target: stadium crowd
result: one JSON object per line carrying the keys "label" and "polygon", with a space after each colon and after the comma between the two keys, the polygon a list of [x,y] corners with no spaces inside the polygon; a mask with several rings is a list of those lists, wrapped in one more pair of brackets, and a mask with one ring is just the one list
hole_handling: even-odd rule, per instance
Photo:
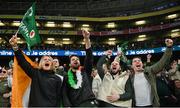
{"label": "stadium crowd", "polygon": [[[34,61],[38,66],[37,68],[33,67],[25,58],[21,50],[17,44],[17,36],[13,36],[9,41],[12,48],[13,49],[19,65],[30,78],[32,81],[30,87],[30,93],[28,97],[28,104],[25,105],[25,107],[40,107],[44,106],[49,107],[56,107],[60,106],[69,107],[147,107],[159,107],[157,106],[165,107],[180,106],[180,59],[170,61],[172,54],[173,39],[165,39],[166,50],[160,60],[156,63],[152,62],[153,55],[147,54],[147,61],[143,61],[139,56],[135,57],[131,60],[128,60],[126,56],[122,52],[118,51],[116,56],[113,61],[111,61],[112,55],[112,50],[115,50],[115,48],[108,48],[109,50],[105,51],[105,55],[104,55],[98,60],[97,64],[93,68],[93,61],[92,48],[94,51],[94,47],[91,43],[90,38],[90,34],[88,31],[82,30],[85,44],[86,57],[84,63],[80,63],[79,57],[75,55],[71,55],[69,58],[69,66],[64,65],[60,66],[58,58],[53,58],[50,56],[44,56],[39,60]],[[9,61],[9,67],[0,67],[0,107],[11,107],[11,101],[13,81],[13,72],[14,66],[13,61]],[[73,49],[81,49],[85,47],[83,46],[76,48]],[[36,48],[39,49],[44,49],[42,48]]]}

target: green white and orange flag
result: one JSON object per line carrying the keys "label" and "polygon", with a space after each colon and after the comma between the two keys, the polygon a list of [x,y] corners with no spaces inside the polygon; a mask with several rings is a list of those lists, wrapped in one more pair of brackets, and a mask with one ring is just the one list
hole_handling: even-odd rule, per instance
{"label": "green white and orange flag", "polygon": [[18,29],[21,34],[22,34],[26,41],[29,51],[30,51],[31,46],[41,43],[41,40],[36,26],[35,15],[35,3],[33,3],[33,5],[28,9],[23,18],[19,27],[19,29]]}
{"label": "green white and orange flag", "polygon": [[[29,96],[31,80],[30,77],[29,78],[20,66],[19,66],[17,61],[15,57],[14,58],[13,75],[12,90],[12,94],[11,107],[28,107]],[[35,14],[35,3],[33,3],[33,5],[28,9],[23,18],[19,27],[18,31],[22,34],[26,41],[28,46],[29,51],[30,49],[30,47],[41,42],[38,32],[37,27],[36,29]],[[33,67],[37,67],[37,64],[33,62],[25,55],[24,55],[26,59]]]}
{"label": "green white and orange flag", "polygon": [[[19,66],[17,61],[15,57],[14,58],[13,74],[12,90],[12,96],[11,107],[28,107],[29,95],[31,81],[30,77],[26,75],[26,74],[20,66]],[[26,60],[35,68],[37,67],[37,64],[32,61],[31,61],[30,57],[29,59],[26,55],[24,55]]]}

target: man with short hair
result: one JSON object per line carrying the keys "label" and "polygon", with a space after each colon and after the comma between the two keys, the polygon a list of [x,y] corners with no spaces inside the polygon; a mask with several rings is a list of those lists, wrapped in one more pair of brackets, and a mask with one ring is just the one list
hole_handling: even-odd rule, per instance
{"label": "man with short hair", "polygon": [[[131,107],[132,105],[132,87],[129,75],[130,74],[126,71],[122,72],[120,64],[120,60],[121,59],[117,60],[118,57],[119,59],[121,55],[117,56],[113,62],[112,62],[110,66],[110,70],[104,70],[103,68],[103,64],[108,62],[107,61],[110,59],[111,54],[112,56],[112,52],[113,51],[109,50],[105,52],[105,55],[100,58],[97,64],[97,66],[98,72],[102,80],[102,82],[99,88],[98,95],[97,100],[98,98],[99,106],[102,107]],[[108,72],[103,72],[106,71]]]}
{"label": "man with short hair", "polygon": [[[95,101],[95,97],[92,91],[91,82],[92,84],[92,79],[91,75],[93,63],[92,48],[91,50],[90,34],[88,31],[84,30],[82,30],[82,32],[84,39],[85,43],[86,57],[84,63],[84,70],[82,70],[80,65],[81,65],[79,57],[75,55],[70,56],[70,68],[67,73],[68,74],[64,76],[63,85],[62,84],[63,90],[63,102],[65,107],[95,107],[96,105],[94,99]],[[67,97],[69,98],[66,98]]]}
{"label": "man with short hair", "polygon": [[163,56],[160,60],[160,61],[151,66],[150,66],[143,68],[143,64],[140,57],[135,57],[132,59],[132,63],[133,73],[131,77],[132,84],[134,88],[134,101],[135,106],[143,106],[141,107],[150,106],[148,107],[155,106],[159,106],[159,99],[156,88],[156,73],[163,69],[167,62],[169,62],[170,58],[172,54],[172,48],[173,42],[171,39],[167,39],[166,38],[165,43],[167,47],[165,52]]}

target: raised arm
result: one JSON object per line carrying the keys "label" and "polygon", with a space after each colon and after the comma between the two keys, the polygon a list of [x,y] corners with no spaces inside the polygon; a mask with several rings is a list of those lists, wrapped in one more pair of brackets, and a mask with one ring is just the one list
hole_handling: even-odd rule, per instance
{"label": "raised arm", "polygon": [[97,70],[99,75],[102,80],[104,76],[104,74],[103,64],[107,63],[106,62],[106,60],[107,56],[105,55],[103,56],[98,60],[97,65]]}
{"label": "raised arm", "polygon": [[173,42],[171,39],[166,39],[165,42],[166,46],[166,50],[163,55],[161,59],[156,63],[154,65],[150,66],[151,72],[155,73],[155,74],[162,70],[165,66],[170,60],[172,54],[172,50]]}
{"label": "raised arm", "polygon": [[114,60],[120,63],[121,65],[121,67],[124,71],[124,69],[127,70],[131,69],[131,66],[129,61],[123,52],[117,52],[117,55]]}
{"label": "raised arm", "polygon": [[90,33],[88,31],[84,30],[82,30],[83,38],[84,36],[85,48],[87,49],[91,48],[90,35]]}
{"label": "raised arm", "polygon": [[17,59],[18,63],[28,76],[32,78],[33,74],[35,71],[35,70],[31,65],[29,62],[27,62],[22,52],[18,47],[17,42],[17,37],[18,36],[14,35],[13,36],[9,41],[9,42],[11,45],[14,51],[16,59]]}
{"label": "raised arm", "polygon": [[149,55],[148,53],[147,58],[146,66],[151,66],[152,65],[151,60],[152,55],[150,53]]}
{"label": "raised arm", "polygon": [[103,79],[105,72],[106,71],[108,71],[103,69],[103,64],[106,64],[106,67],[108,65],[107,62],[109,61],[111,54],[112,56],[112,52],[113,51],[109,50],[105,52],[105,55],[100,58],[97,63],[97,70],[99,75],[101,79]]}
{"label": "raised arm", "polygon": [[90,33],[88,31],[84,30],[82,30],[83,38],[84,36],[85,47],[86,55],[84,63],[86,73],[87,73],[90,80],[92,81],[91,75],[93,64],[93,58],[91,46],[90,37]]}

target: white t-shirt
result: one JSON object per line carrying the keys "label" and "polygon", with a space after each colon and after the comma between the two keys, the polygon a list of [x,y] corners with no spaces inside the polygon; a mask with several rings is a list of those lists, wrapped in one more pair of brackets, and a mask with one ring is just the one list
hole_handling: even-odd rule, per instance
{"label": "white t-shirt", "polygon": [[152,105],[151,96],[151,87],[147,80],[146,79],[143,72],[139,73],[137,73],[135,74],[134,83],[134,88],[135,94],[136,106],[147,106]]}

